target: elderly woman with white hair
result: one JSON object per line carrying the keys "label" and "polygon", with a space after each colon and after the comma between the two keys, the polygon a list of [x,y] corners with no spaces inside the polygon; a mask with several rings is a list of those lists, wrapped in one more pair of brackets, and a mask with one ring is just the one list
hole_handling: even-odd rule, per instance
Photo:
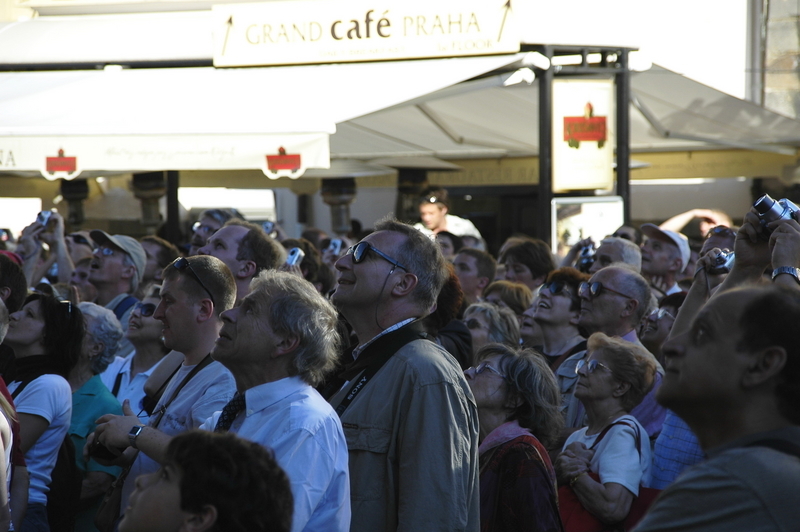
{"label": "elderly woman with white hair", "polygon": [[75,531],[95,530],[93,522],[95,514],[104,494],[112,482],[121,472],[120,468],[104,466],[92,459],[84,459],[83,450],[88,435],[94,431],[96,419],[106,414],[122,415],[121,405],[102,382],[100,375],[114,359],[123,335],[122,327],[113,312],[94,303],[84,302],[79,304],[79,308],[83,314],[86,330],[78,362],[69,375],[68,380],[72,390],[73,407],[69,434],[76,449],[76,463],[83,476],[80,497],[80,509],[77,515]]}

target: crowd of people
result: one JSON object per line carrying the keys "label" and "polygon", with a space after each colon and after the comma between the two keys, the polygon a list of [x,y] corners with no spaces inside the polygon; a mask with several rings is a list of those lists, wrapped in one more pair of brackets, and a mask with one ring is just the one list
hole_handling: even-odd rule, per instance
{"label": "crowd of people", "polygon": [[660,225],[623,226],[597,243],[584,239],[558,259],[545,242],[522,234],[510,236],[493,256],[473,223],[450,214],[446,191],[432,187],[419,198],[420,223],[414,226],[387,217],[363,234],[331,237],[315,229],[290,239],[278,228],[247,222],[234,208],[203,211],[183,248],[152,235],[138,239],[97,230],[68,233],[58,212],[25,228],[14,249],[0,250],[0,452],[0,531],[223,531],[545,531],[550,532],[796,530],[800,508],[792,503],[800,481],[800,348],[793,331],[800,317],[800,223],[792,217],[767,220],[756,209],[744,214],[740,228],[730,222],[701,224],[702,238],[693,242],[679,231],[693,217],[719,222],[719,212],[691,210]]}

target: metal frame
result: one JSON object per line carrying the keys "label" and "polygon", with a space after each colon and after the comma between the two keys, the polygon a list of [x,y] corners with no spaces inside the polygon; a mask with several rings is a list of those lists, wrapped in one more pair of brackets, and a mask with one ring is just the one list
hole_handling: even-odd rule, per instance
{"label": "metal frame", "polygon": [[[547,70],[535,69],[539,85],[539,191],[537,215],[537,236],[546,241],[550,238],[551,232],[552,168],[553,160],[552,115],[553,81],[556,76],[613,76],[616,88],[616,131],[617,135],[616,154],[616,187],[617,195],[623,197],[625,225],[630,223],[630,112],[628,103],[631,95],[630,87],[629,52],[636,49],[627,48],[548,45],[532,45],[523,47],[523,51],[537,51],[549,59],[560,56],[578,55],[582,58],[580,64],[564,66],[552,65]],[[600,54],[601,58],[599,62],[589,63],[589,54]]]}

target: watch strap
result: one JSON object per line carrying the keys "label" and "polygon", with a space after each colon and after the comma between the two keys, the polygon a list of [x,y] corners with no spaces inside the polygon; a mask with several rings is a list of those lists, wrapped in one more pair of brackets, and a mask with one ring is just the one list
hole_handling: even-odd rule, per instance
{"label": "watch strap", "polygon": [[800,284],[800,271],[798,268],[787,266],[781,266],[773,270],[771,278],[772,278],[773,282],[777,276],[783,274],[787,274],[792,276]]}

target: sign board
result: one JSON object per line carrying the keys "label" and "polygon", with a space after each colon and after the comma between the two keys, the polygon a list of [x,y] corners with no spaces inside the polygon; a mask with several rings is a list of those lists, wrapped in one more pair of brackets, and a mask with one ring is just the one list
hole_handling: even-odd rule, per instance
{"label": "sign board", "polygon": [[562,192],[573,190],[610,190],[614,183],[614,172],[613,167],[615,142],[614,106],[615,90],[612,80],[553,80],[553,192]]}
{"label": "sign board", "polygon": [[514,53],[520,51],[520,39],[510,0],[504,0],[370,1],[336,2],[321,0],[305,0],[216,5],[212,9],[214,29],[214,67],[225,67],[331,63],[483,55]]}
{"label": "sign board", "polygon": [[551,244],[553,253],[560,257],[565,256],[569,249],[580,240],[591,237],[596,244],[624,224],[623,199],[618,196],[605,196],[603,197],[566,197],[554,198],[551,202],[551,225],[552,229]]}

